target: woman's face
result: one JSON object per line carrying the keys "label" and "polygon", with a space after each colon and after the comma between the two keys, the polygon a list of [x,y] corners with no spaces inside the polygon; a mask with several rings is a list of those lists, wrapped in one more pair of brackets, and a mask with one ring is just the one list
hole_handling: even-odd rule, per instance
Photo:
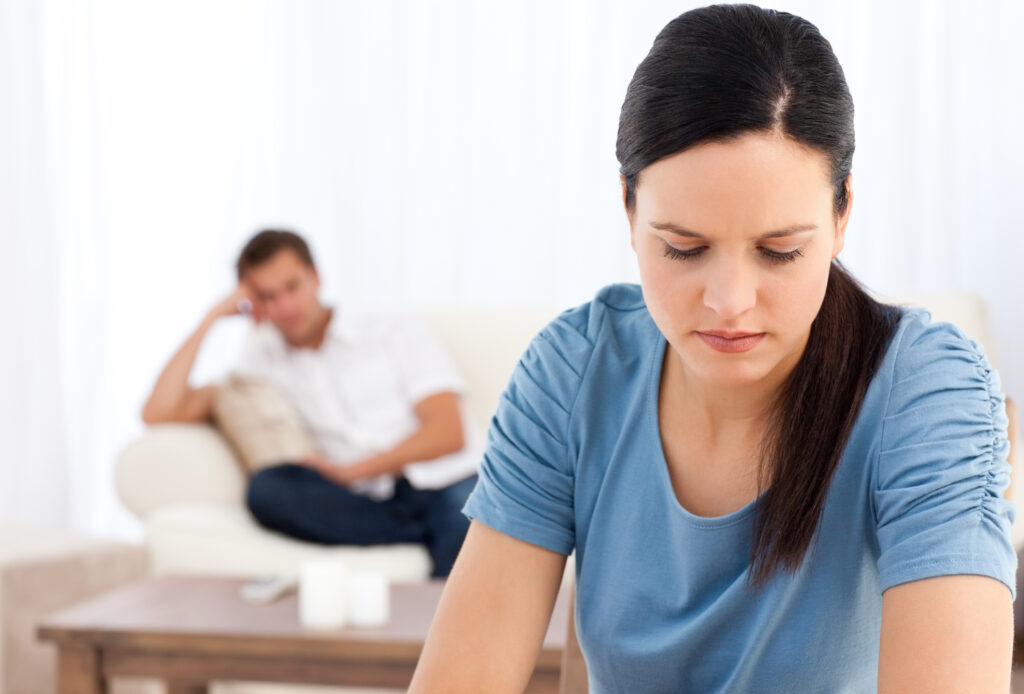
{"label": "woman's face", "polygon": [[826,156],[774,133],[755,133],[724,143],[704,143],[653,163],[639,173],[633,212],[629,213],[632,245],[637,255],[644,297],[652,318],[681,359],[687,373],[711,385],[736,386],[787,375],[801,356],[813,321],[823,301],[831,259],[841,251],[850,205],[838,220],[833,213],[833,193]]}

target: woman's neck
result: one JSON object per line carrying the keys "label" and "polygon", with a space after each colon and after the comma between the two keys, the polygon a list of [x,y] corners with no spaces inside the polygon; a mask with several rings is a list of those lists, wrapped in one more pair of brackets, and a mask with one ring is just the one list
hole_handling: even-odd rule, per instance
{"label": "woman's neck", "polygon": [[764,378],[746,383],[731,385],[712,383],[702,379],[690,369],[672,346],[667,344],[661,383],[662,401],[674,411],[679,420],[689,422],[689,429],[704,432],[709,442],[724,441],[760,440],[765,430],[769,416],[789,375],[799,359],[799,354],[782,362]]}

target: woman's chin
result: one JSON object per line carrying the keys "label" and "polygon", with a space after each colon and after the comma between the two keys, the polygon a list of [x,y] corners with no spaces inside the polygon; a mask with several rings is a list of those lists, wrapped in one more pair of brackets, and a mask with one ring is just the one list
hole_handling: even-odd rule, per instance
{"label": "woman's chin", "polygon": [[709,386],[725,388],[736,388],[755,384],[767,377],[770,371],[761,355],[755,355],[747,353],[735,354],[709,354],[683,355],[683,360],[691,374]]}
{"label": "woman's chin", "polygon": [[724,368],[710,369],[703,379],[709,385],[721,388],[736,388],[753,385],[764,379],[766,374],[761,370],[734,367],[730,368]]}

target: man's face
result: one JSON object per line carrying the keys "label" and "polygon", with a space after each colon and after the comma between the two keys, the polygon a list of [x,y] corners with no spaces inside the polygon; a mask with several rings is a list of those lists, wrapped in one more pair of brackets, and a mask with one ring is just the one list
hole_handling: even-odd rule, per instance
{"label": "man's face", "polygon": [[636,193],[636,206],[630,215],[632,243],[638,257],[643,292],[650,314],[689,371],[703,381],[723,386],[751,383],[793,367],[800,356],[824,296],[832,257],[841,250],[848,211],[839,219],[834,218],[827,162],[824,156],[776,135],[752,134],[727,143],[705,143],[656,162],[640,172]]}
{"label": "man's face", "polygon": [[320,306],[318,296],[320,281],[315,269],[306,265],[291,249],[282,249],[262,264],[249,268],[243,280],[251,287],[255,309],[271,322],[291,343],[303,343],[316,329]]}

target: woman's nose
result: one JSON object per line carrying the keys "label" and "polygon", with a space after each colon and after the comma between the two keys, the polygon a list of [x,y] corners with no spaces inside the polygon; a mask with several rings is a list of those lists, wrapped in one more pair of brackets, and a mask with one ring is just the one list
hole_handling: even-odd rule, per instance
{"label": "woman's nose", "polygon": [[721,262],[710,268],[703,295],[704,304],[725,320],[737,318],[755,306],[757,298],[757,287],[755,275],[749,268],[744,268],[741,262],[733,260]]}

